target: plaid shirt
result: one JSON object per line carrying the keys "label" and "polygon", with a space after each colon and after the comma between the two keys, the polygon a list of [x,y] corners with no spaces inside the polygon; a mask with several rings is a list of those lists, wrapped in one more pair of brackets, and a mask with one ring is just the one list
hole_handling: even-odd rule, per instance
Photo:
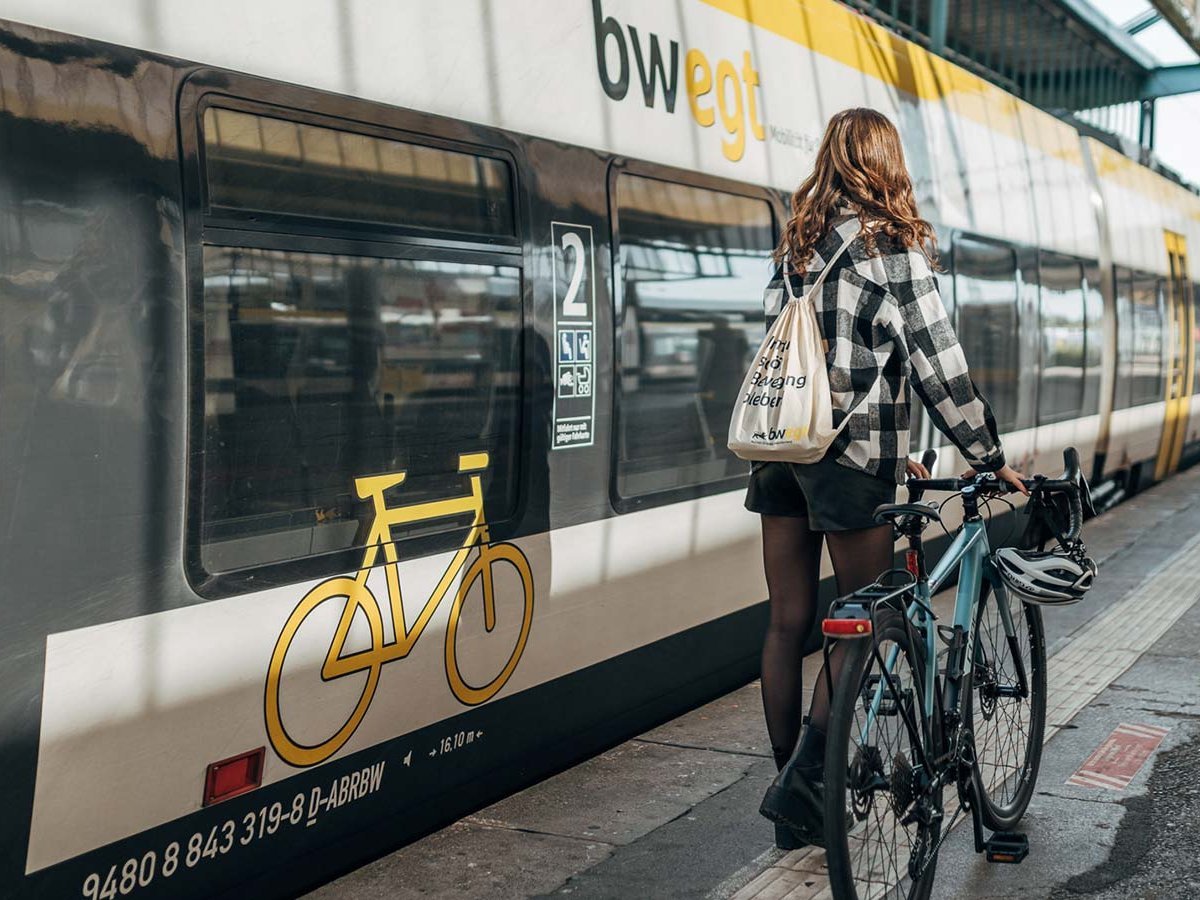
{"label": "plaid shirt", "polygon": [[[929,263],[920,251],[899,246],[880,235],[875,255],[869,255],[862,237],[855,237],[836,263],[815,300],[818,324],[825,339],[835,427],[849,417],[828,453],[842,465],[903,484],[906,476],[906,459],[910,451],[910,383],[938,428],[956,445],[970,465],[981,471],[997,471],[1005,462],[991,409],[969,378],[966,360],[940,297]],[[857,217],[847,212],[834,219],[834,229],[820,242],[804,276],[790,275],[792,290],[799,298],[848,236],[857,235],[861,225]],[[764,294],[769,327],[787,298],[779,268]]]}

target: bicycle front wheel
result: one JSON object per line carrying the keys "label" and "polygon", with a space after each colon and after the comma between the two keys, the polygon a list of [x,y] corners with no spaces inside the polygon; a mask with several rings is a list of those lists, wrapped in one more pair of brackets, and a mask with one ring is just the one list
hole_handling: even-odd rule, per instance
{"label": "bicycle front wheel", "polygon": [[931,731],[922,702],[925,677],[923,648],[914,644],[901,614],[894,611],[877,612],[873,639],[846,640],[830,713],[826,755],[825,835],[831,891],[836,900],[887,898],[927,899],[934,879],[941,810],[941,792],[921,791],[930,778],[922,770],[920,750]]}
{"label": "bicycle front wheel", "polygon": [[[455,696],[465,705],[478,705],[490,699],[503,688],[519,663],[531,630],[534,606],[534,582],[531,567],[519,548],[509,542],[481,546],[478,556],[465,572],[450,611],[445,642],[445,661],[447,678]],[[480,581],[486,631],[491,632],[496,626],[496,573],[499,563],[505,563],[515,572],[521,592],[521,618],[515,633],[515,644],[498,674],[483,684],[471,684],[460,668],[458,638],[464,604],[475,582]],[[512,629],[502,629],[501,637],[512,635]]]}
{"label": "bicycle front wheel", "polygon": [[985,824],[994,830],[1012,830],[1018,823],[1030,802],[1039,771],[1046,717],[1046,652],[1042,618],[1039,607],[1024,603],[1008,590],[995,591],[985,580],[976,612],[974,662],[966,668],[970,681],[963,697],[963,721],[970,724],[974,734],[975,756],[972,777]]}

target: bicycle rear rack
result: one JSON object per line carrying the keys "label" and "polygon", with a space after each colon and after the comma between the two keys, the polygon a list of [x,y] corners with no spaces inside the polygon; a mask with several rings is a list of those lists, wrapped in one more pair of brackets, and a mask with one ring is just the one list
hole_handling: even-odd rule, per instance
{"label": "bicycle rear rack", "polygon": [[[832,602],[827,615],[822,624],[822,633],[829,638],[868,638],[873,632],[874,611],[881,606],[889,606],[903,612],[904,604],[901,598],[916,586],[916,579],[906,569],[893,569],[886,572],[876,581]],[[901,576],[906,580],[899,582],[891,582],[891,576]]]}

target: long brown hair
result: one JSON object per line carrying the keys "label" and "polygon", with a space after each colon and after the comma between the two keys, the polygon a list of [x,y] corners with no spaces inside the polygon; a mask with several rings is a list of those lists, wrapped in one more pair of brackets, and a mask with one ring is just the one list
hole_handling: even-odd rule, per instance
{"label": "long brown hair", "polygon": [[804,270],[817,244],[828,233],[839,206],[848,205],[860,216],[868,252],[874,253],[881,233],[907,248],[919,248],[936,268],[936,238],[932,226],[919,216],[898,130],[882,113],[866,108],[850,108],[837,113],[830,119],[820,146],[813,171],[791,197],[792,212],[774,256],[777,263],[790,258],[792,270]]}

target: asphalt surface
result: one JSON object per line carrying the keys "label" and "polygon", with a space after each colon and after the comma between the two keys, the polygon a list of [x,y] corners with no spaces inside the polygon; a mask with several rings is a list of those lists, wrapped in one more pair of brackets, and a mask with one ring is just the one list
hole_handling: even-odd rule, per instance
{"label": "asphalt surface", "polygon": [[1145,794],[1120,801],[1125,810],[1109,860],[1088,871],[1070,879],[1051,895],[1056,900],[1085,896],[1103,900],[1123,900],[1130,897],[1149,898],[1200,897],[1200,781],[1200,734],[1195,734],[1185,743],[1161,754],[1154,766]]}
{"label": "asphalt surface", "polygon": [[[515,898],[686,898],[724,900],[746,890],[756,876],[784,855],[772,848],[772,827],[755,812],[773,773],[757,681],[355,871],[308,895],[311,900],[360,900],[447,897],[484,900]],[[1097,898],[1101,900],[1200,900],[1200,603],[1194,604],[1156,643],[1069,722],[1049,723],[1062,726],[1045,747],[1037,791],[1020,829],[1030,837],[1030,857],[1020,866],[991,865],[973,852],[969,821],[950,834],[941,851],[934,898]],[[1053,657],[1106,608],[1128,596],[1200,530],[1200,470],[1200,466],[1136,497],[1089,523],[1085,530],[1090,549],[1101,562],[1100,579],[1086,602],[1046,615],[1048,654]],[[1097,746],[1121,723],[1170,728],[1160,747],[1124,791],[1081,787],[1065,783]],[[803,883],[789,897],[811,896]]]}

